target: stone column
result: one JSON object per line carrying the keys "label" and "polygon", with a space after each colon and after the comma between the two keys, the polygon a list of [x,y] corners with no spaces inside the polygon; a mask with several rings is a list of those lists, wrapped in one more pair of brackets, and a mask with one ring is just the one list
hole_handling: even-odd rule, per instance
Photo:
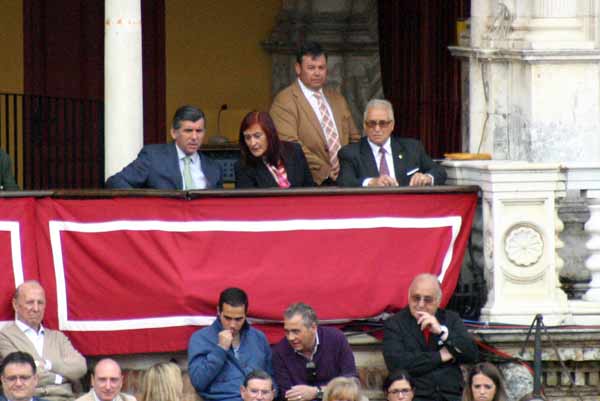
{"label": "stone column", "polygon": [[451,49],[453,54],[469,61],[463,65],[470,71],[465,76],[468,81],[468,118],[464,119],[468,133],[468,152],[490,152],[494,159],[540,162],[580,161],[589,162],[600,160],[600,48],[598,44],[598,12],[595,2],[579,2],[571,0],[482,0],[472,2],[472,10],[470,39]]}
{"label": "stone column", "polygon": [[104,90],[105,106],[105,177],[109,177],[135,158],[143,143],[143,98],[142,75],[141,20],[141,5],[140,0],[105,0],[105,86]]}
{"label": "stone column", "polygon": [[523,162],[443,162],[449,174],[449,184],[478,185],[482,188],[485,275],[488,288],[488,300],[481,312],[481,320],[485,321],[521,324],[530,324],[537,313],[543,314],[546,325],[564,324],[571,321],[566,295],[560,288],[557,275],[555,208],[556,191],[564,191],[565,177],[559,164],[543,163],[534,164]]}
{"label": "stone column", "polygon": [[585,260],[585,265],[591,274],[590,288],[583,297],[584,300],[594,302],[600,305],[600,190],[596,193],[592,194],[593,198],[589,199],[590,218],[585,225],[586,232],[589,233],[590,237],[586,244],[587,249],[590,251],[590,256]]}

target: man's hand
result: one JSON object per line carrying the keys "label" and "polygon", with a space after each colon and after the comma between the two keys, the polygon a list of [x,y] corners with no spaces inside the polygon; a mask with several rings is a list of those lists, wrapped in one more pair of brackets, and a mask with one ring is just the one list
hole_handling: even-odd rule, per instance
{"label": "man's hand", "polygon": [[286,392],[285,397],[287,401],[309,401],[315,399],[318,391],[317,387],[310,386],[306,385],[294,385]]}
{"label": "man's hand", "polygon": [[454,356],[450,353],[446,347],[442,347],[439,352],[440,352],[442,362],[451,362],[454,358]]}
{"label": "man's hand", "polygon": [[411,177],[410,181],[409,186],[427,186],[432,185],[433,181],[431,176],[429,175],[417,172]]}
{"label": "man's hand", "polygon": [[435,316],[423,311],[418,311],[420,312],[416,312],[417,318],[417,322],[420,327],[421,331],[422,331],[428,328],[430,332],[436,335],[441,335],[441,326],[436,317]]}
{"label": "man's hand", "polygon": [[392,177],[388,175],[382,175],[378,177],[370,179],[368,183],[368,186],[373,187],[385,187],[398,186],[398,182]]}
{"label": "man's hand", "polygon": [[218,345],[225,350],[229,350],[232,344],[233,340],[233,335],[231,330],[227,329],[222,331],[218,334]]}
{"label": "man's hand", "polygon": [[338,165],[337,169],[332,169],[329,174],[329,178],[333,181],[337,181],[337,177],[338,179],[340,169],[339,164]]}

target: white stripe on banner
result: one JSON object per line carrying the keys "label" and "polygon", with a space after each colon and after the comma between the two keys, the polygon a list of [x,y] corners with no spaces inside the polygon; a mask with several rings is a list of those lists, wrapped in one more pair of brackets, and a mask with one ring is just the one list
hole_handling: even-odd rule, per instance
{"label": "white stripe on banner", "polygon": [[63,260],[62,256],[61,231],[68,231],[90,233],[98,233],[116,231],[154,231],[177,232],[274,232],[308,230],[324,230],[390,228],[437,228],[450,227],[452,232],[451,241],[445,254],[439,278],[442,282],[452,259],[454,243],[460,231],[462,220],[461,216],[444,216],[446,217],[416,218],[382,217],[335,219],[305,219],[283,220],[241,221],[187,221],[183,222],[152,220],[120,220],[97,223],[82,223],[53,220],[49,222],[50,239],[53,256],[56,282],[59,329],[69,331],[106,331],[144,329],[196,325],[203,326],[211,324],[214,320],[214,316],[178,316],[117,320],[69,320],[67,310],[68,304]]}
{"label": "white stripe on banner", "polygon": [[[22,255],[20,235],[20,223],[17,221],[0,221],[0,231],[6,231],[10,232],[11,255],[15,288],[24,281],[24,274],[22,262]],[[0,329],[5,325],[13,321],[0,321]],[[0,263],[4,263],[1,260]]]}

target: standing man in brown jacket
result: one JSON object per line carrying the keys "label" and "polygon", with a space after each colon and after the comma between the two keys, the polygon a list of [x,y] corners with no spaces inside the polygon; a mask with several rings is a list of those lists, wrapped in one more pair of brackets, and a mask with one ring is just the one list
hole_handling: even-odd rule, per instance
{"label": "standing man in brown jacket", "polygon": [[62,401],[74,399],[73,386],[79,389],[79,380],[86,372],[86,360],[71,344],[68,338],[61,332],[45,328],[42,324],[46,304],[45,291],[37,281],[26,281],[17,287],[12,302],[15,313],[15,322],[7,325],[0,332],[0,358],[16,351],[26,352],[33,356],[37,368],[38,378],[35,395],[50,401]]}
{"label": "standing man in brown jacket", "polygon": [[341,147],[351,142],[359,142],[361,134],[354,123],[348,104],[342,94],[333,89],[324,87],[327,80],[327,57],[320,45],[313,42],[307,42],[299,49],[296,59],[295,69],[297,80],[277,94],[270,108],[270,114],[274,121],[281,139],[300,143],[309,165],[314,181],[319,185],[335,185],[339,172],[339,162],[337,154]]}

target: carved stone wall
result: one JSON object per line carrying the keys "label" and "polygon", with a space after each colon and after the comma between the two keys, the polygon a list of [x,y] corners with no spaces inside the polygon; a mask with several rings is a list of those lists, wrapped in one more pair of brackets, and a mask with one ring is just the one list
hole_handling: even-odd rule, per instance
{"label": "carved stone wall", "polygon": [[375,97],[383,98],[378,41],[377,0],[284,0],[276,25],[269,38],[263,42],[263,48],[272,55],[272,91],[273,95],[291,83],[296,77],[294,69],[296,49],[299,43],[308,40],[319,42],[325,49],[328,55],[328,85],[338,88],[347,99],[355,121],[358,127],[362,127],[362,114],[367,101]]}

